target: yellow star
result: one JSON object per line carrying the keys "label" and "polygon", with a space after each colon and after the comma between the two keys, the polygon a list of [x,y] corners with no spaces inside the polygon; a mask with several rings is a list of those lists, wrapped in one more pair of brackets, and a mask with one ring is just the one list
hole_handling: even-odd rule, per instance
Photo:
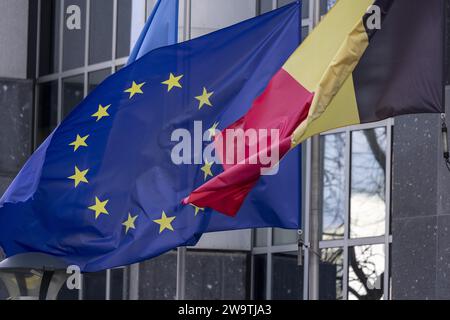
{"label": "yellow star", "polygon": [[100,104],[97,112],[92,115],[92,117],[97,117],[96,121],[98,122],[100,120],[104,117],[110,116],[109,115],[107,111],[111,105],[108,105],[104,107]]}
{"label": "yellow star", "polygon": [[134,81],[132,82],[132,86],[128,89],[123,92],[125,92],[130,94],[129,99],[131,99],[134,95],[139,94],[143,94],[142,87],[144,84],[145,86],[145,82],[138,84]]}
{"label": "yellow star", "polygon": [[203,88],[203,94],[194,98],[199,101],[199,110],[205,105],[211,106],[212,108],[212,105],[209,99],[215,93],[213,92],[208,92],[206,88]]}
{"label": "yellow star", "polygon": [[75,185],[75,189],[81,182],[86,183],[88,183],[88,181],[85,176],[89,170],[90,169],[83,170],[85,171],[80,171],[76,165],[75,168],[75,174],[67,178],[74,180]]}
{"label": "yellow star", "polygon": [[138,217],[138,215],[137,215],[133,217],[129,212],[128,217],[128,219],[124,222],[121,224],[126,228],[125,233],[127,234],[130,229],[136,229],[135,225],[135,221]]}
{"label": "yellow star", "polygon": [[95,219],[99,219],[98,218],[101,214],[105,214],[109,215],[109,214],[105,207],[107,204],[109,200],[101,201],[100,201],[98,197],[95,197],[95,205],[90,206],[89,209],[95,211]]}
{"label": "yellow star", "polygon": [[211,168],[214,163],[214,162],[209,163],[206,159],[205,161],[205,165],[200,170],[204,172],[204,179],[205,181],[208,177],[209,176],[213,176],[211,169]]}
{"label": "yellow star", "polygon": [[81,136],[77,134],[76,140],[68,145],[70,146],[74,146],[74,152],[78,150],[78,148],[84,146],[82,147],[87,147],[86,141],[89,136],[89,135],[82,137]]}
{"label": "yellow star", "polygon": [[183,76],[184,75],[174,76],[171,72],[169,78],[169,79],[161,83],[168,86],[167,91],[169,92],[175,87],[182,88],[182,86],[179,81]]}
{"label": "yellow star", "polygon": [[171,224],[172,222],[176,217],[167,217],[165,212],[163,210],[161,219],[157,219],[152,221],[160,225],[159,234],[160,234],[166,229],[173,231],[175,231],[174,230]]}
{"label": "yellow star", "polygon": [[208,128],[209,134],[209,139],[210,139],[216,135],[216,131],[219,124],[219,122],[216,122],[209,130]]}
{"label": "yellow star", "polygon": [[199,212],[199,211],[203,211],[206,209],[198,207],[192,204],[190,204],[195,210],[195,215],[196,217]]}

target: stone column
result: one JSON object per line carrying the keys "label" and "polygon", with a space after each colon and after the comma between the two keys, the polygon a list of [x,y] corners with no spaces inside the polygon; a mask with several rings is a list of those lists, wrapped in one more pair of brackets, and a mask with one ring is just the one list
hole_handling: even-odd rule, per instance
{"label": "stone column", "polygon": [[[396,118],[394,131],[392,189],[392,233],[393,237],[391,263],[392,287],[392,299],[450,299],[450,173],[446,167],[442,156],[441,123],[439,115],[413,115]],[[450,101],[450,90],[447,90],[447,101]],[[450,110],[447,102],[447,112]]]}

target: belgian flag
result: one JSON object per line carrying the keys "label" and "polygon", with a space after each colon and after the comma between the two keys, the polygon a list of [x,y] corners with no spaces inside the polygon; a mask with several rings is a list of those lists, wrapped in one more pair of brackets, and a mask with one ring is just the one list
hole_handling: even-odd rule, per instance
{"label": "belgian flag", "polygon": [[288,61],[284,67],[293,77],[309,91],[313,92],[315,96],[307,117],[296,129],[292,138],[294,145],[315,134],[344,126],[372,122],[403,114],[424,113],[444,113],[444,52],[445,0],[341,0],[336,5]]}
{"label": "belgian flag", "polygon": [[[261,96],[256,99],[246,115],[227,128],[230,129],[280,129],[280,141],[277,147],[281,157],[294,147],[313,135],[340,127],[377,121],[402,114],[425,113],[444,113],[444,58],[445,0],[340,0],[336,4],[272,79]],[[224,165],[224,172],[194,191],[183,201],[201,207],[209,207],[229,215],[236,214],[245,197],[260,178],[262,164],[241,163],[230,166]],[[227,144],[226,137],[222,135],[224,149],[222,153],[226,153]],[[253,159],[256,155],[249,153],[247,159]]]}

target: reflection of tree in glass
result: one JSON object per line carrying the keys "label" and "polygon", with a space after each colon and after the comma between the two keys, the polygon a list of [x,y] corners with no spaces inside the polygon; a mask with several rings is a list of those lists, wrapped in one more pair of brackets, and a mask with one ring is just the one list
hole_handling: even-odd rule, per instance
{"label": "reflection of tree in glass", "polygon": [[386,132],[385,128],[378,128],[369,130],[359,131],[353,133],[352,152],[352,192],[359,193],[365,193],[371,195],[376,195],[385,200],[385,180],[386,158]]}
{"label": "reflection of tree in glass", "polygon": [[380,252],[383,245],[375,245],[373,246],[349,247],[349,271],[349,284],[348,286],[349,296],[359,300],[379,300],[383,297],[384,269],[384,254]]}
{"label": "reflection of tree in glass", "polygon": [[[385,232],[384,228],[385,216],[385,189],[387,136],[385,128],[378,128],[353,133],[352,150],[352,182],[351,186],[352,198],[356,196],[360,199],[366,200],[358,203],[360,207],[358,211],[352,210],[351,219],[351,230],[352,236],[370,236],[381,235]],[[382,298],[383,294],[382,283],[383,285],[384,272],[379,272],[384,269],[384,256],[379,258],[380,254],[376,250],[380,246],[364,246],[357,249],[361,251],[357,255],[355,247],[349,247],[349,255],[348,259],[350,268],[348,289],[350,294],[360,300],[378,300]],[[354,226],[365,228],[359,235]]]}
{"label": "reflection of tree in glass", "polygon": [[[352,132],[351,195],[363,200],[358,202],[357,212],[352,210],[351,221],[352,226],[364,227],[362,234],[354,234],[354,229],[351,236],[371,236],[370,232],[377,232],[384,235],[385,209],[384,205],[385,199],[385,185],[387,136],[385,127],[375,129]],[[323,240],[342,238],[344,233],[345,175],[344,167],[345,137],[344,133],[324,136],[323,179],[323,201],[322,205],[323,215]],[[358,254],[355,251],[355,247],[349,247],[348,258],[350,272],[348,289],[351,296],[362,300],[381,299],[383,295],[384,261],[384,256],[373,249],[379,246],[364,246]],[[342,281],[342,264],[337,263],[343,250],[325,252],[322,257],[322,262],[337,265],[337,287]],[[371,225],[377,225],[381,227],[375,231],[369,230]]]}
{"label": "reflection of tree in glass", "polygon": [[345,149],[345,134],[325,135],[323,142],[324,142],[323,163],[323,200],[322,204],[323,220],[323,239],[331,239],[342,238],[344,233],[345,187],[345,159],[344,155]]}
{"label": "reflection of tree in glass", "polygon": [[379,236],[384,234],[385,210],[385,192],[386,148],[386,128],[378,128],[367,130],[353,132],[352,137],[351,185],[350,231],[352,237],[362,237]]}
{"label": "reflection of tree in glass", "polygon": [[[325,264],[334,266],[336,271],[335,278],[336,291],[336,295],[335,299],[343,299],[342,287],[343,289],[343,248],[330,248],[328,249],[323,249],[322,251],[321,264]],[[332,299],[333,297],[326,293],[324,293],[323,296],[326,296],[326,299]]]}

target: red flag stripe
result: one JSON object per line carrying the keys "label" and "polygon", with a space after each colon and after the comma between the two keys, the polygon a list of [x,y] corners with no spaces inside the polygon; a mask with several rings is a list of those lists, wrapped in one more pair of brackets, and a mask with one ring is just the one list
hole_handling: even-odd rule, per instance
{"label": "red flag stripe", "polygon": [[[282,68],[272,79],[266,89],[254,102],[247,114],[223,131],[224,133],[228,129],[256,129],[266,129],[269,133],[271,129],[279,129],[279,144],[272,143],[267,146],[271,151],[278,147],[280,159],[288,152],[291,146],[291,136],[294,130],[307,116],[314,94],[306,89]],[[183,202],[185,204],[190,203],[200,207],[207,207],[231,216],[236,214],[245,198],[258,180],[264,167],[261,163],[253,164],[249,161],[236,164],[224,164],[224,171],[191,193]],[[247,147],[246,160],[258,156]],[[227,147],[227,141],[231,144],[226,135],[222,135],[223,145]],[[268,150],[258,150],[259,154]]]}

